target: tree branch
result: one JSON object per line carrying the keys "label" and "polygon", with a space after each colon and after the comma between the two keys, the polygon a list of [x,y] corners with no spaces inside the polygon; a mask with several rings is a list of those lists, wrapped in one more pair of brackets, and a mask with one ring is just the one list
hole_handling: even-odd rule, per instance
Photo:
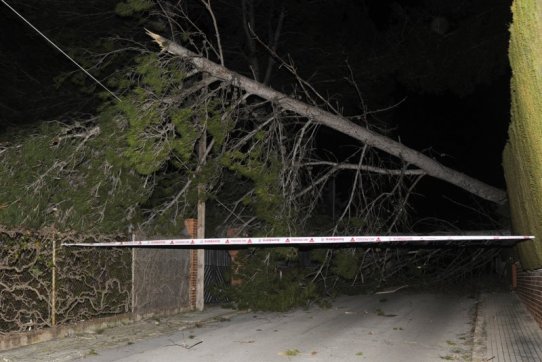
{"label": "tree branch", "polygon": [[165,51],[188,60],[197,68],[242,89],[247,92],[273,102],[284,109],[295,113],[349,136],[370,146],[381,150],[425,171],[428,175],[452,184],[480,197],[499,204],[504,204],[506,200],[506,192],[443,165],[431,158],[392,139],[376,133],[356,124],[341,116],[334,114],[292,98],[282,93],[230,70],[196,54],[178,44],[147,30],[147,34]]}
{"label": "tree branch", "polygon": [[428,174],[423,170],[419,169],[388,169],[367,165],[362,165],[346,163],[339,163],[327,161],[315,161],[311,162],[307,162],[300,164],[295,165],[300,167],[319,166],[330,166],[338,170],[342,170],[365,171],[379,174],[392,175],[424,175]]}

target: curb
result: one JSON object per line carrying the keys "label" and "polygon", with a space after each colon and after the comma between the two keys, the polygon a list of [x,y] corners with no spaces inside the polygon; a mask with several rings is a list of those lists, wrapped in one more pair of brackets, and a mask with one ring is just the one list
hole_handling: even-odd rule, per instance
{"label": "curb", "polygon": [[46,328],[33,331],[9,333],[0,337],[0,353],[7,352],[11,350],[36,344],[64,338],[72,336],[78,333],[85,333],[97,329],[115,327],[121,325],[135,322],[136,320],[131,313],[125,313],[114,316],[99,318]]}
{"label": "curb", "polygon": [[[177,317],[181,325],[178,330],[194,328],[217,321],[221,321],[249,311],[226,310],[209,316],[198,316],[199,313],[204,313],[206,312],[184,311],[179,311],[176,313],[165,313],[161,314],[157,313],[144,316],[135,316],[130,313],[110,317],[95,319],[77,323],[23,333],[18,333],[0,337],[0,356],[7,354],[12,353],[20,348],[30,347],[37,344],[58,341],[84,333],[91,333],[97,330],[114,328],[125,325],[134,325],[139,322],[149,321],[154,317],[165,318],[178,316]],[[81,357],[78,355],[73,357]]]}
{"label": "curb", "polygon": [[212,322],[216,322],[228,320],[233,317],[237,315],[245,314],[251,311],[248,310],[230,310],[223,313],[196,320],[191,320],[181,321],[187,325],[178,330],[182,330],[197,327],[202,324],[208,324]]}

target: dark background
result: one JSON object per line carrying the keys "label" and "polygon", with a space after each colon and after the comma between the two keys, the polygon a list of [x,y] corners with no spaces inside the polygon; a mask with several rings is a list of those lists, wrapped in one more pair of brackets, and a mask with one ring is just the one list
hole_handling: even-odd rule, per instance
{"label": "dark background", "polygon": [[[293,62],[300,75],[309,81],[347,116],[366,114],[364,123],[449,166],[497,187],[505,188],[500,157],[507,138],[506,132],[509,120],[509,85],[510,73],[507,56],[508,25],[511,21],[510,1],[478,0],[447,1],[443,0],[410,1],[317,1],[313,0],[277,1],[254,1],[257,31],[265,42],[283,10],[285,18],[277,53]],[[4,5],[0,5],[0,137],[8,141],[11,133],[22,127],[33,128],[40,122],[55,119],[69,119],[81,114],[94,113],[103,101],[98,95],[100,91],[66,59]],[[168,29],[159,29],[159,15],[151,13],[120,16],[115,11],[118,1],[101,0],[86,2],[62,0],[38,1],[30,0],[8,2],[101,80],[129,65],[130,55],[105,60],[100,56],[114,49],[142,46],[157,50],[144,35],[144,25],[169,36]],[[412,206],[419,218],[441,217],[458,226],[474,228],[488,222],[481,210],[493,211],[494,207],[446,183],[427,177],[418,185]],[[249,58],[267,59],[267,52],[260,46],[254,54],[249,48],[243,29],[239,1],[214,1],[213,5],[222,34],[227,66],[249,76]],[[317,146],[338,160],[347,159],[353,140],[323,130]],[[288,73],[276,67],[270,82],[273,88],[292,93],[294,81]],[[187,1],[186,8],[203,30],[211,32],[212,28],[198,1]],[[362,102],[346,77],[356,81],[363,97]],[[165,7],[176,2],[161,1]]]}

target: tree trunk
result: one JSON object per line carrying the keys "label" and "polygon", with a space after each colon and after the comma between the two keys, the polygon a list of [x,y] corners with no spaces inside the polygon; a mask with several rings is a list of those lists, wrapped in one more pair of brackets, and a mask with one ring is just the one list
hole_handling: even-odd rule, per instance
{"label": "tree trunk", "polygon": [[542,51],[542,3],[538,0],[515,0],[512,7],[513,15],[513,23],[510,29],[511,35],[509,53],[510,62],[512,69],[511,92],[512,108],[512,121],[509,128],[509,141],[505,148],[503,159],[506,181],[510,197],[510,209],[514,231],[536,236],[536,240],[518,244],[522,265],[526,269],[542,268],[542,244],[539,240],[542,236],[542,102],[541,98],[542,90],[542,59],[540,55]]}
{"label": "tree trunk", "polygon": [[344,118],[287,96],[264,85],[230,70],[194,53],[178,44],[151,32],[147,31],[148,35],[152,37],[160,46],[162,50],[189,60],[197,68],[201,71],[208,73],[214,77],[238,87],[249,93],[273,102],[284,109],[295,113],[301,116],[309,118],[321,124],[360,141],[370,146],[381,150],[423,170],[426,174],[457,186],[484,199],[501,204],[506,202],[506,193],[501,190],[445,166],[425,155],[385,136],[375,133]]}

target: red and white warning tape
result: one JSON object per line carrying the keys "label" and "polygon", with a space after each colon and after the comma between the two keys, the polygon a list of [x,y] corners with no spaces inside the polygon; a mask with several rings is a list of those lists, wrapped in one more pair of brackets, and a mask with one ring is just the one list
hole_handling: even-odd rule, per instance
{"label": "red and white warning tape", "polygon": [[248,245],[285,245],[308,244],[374,244],[385,243],[438,242],[456,241],[475,242],[485,241],[489,243],[506,242],[517,242],[525,240],[533,240],[534,236],[489,235],[414,235],[412,236],[353,236],[297,237],[225,238],[187,239],[170,239],[114,242],[84,243],[65,243],[64,246],[119,247],[160,246],[203,246],[207,245],[211,246]]}

